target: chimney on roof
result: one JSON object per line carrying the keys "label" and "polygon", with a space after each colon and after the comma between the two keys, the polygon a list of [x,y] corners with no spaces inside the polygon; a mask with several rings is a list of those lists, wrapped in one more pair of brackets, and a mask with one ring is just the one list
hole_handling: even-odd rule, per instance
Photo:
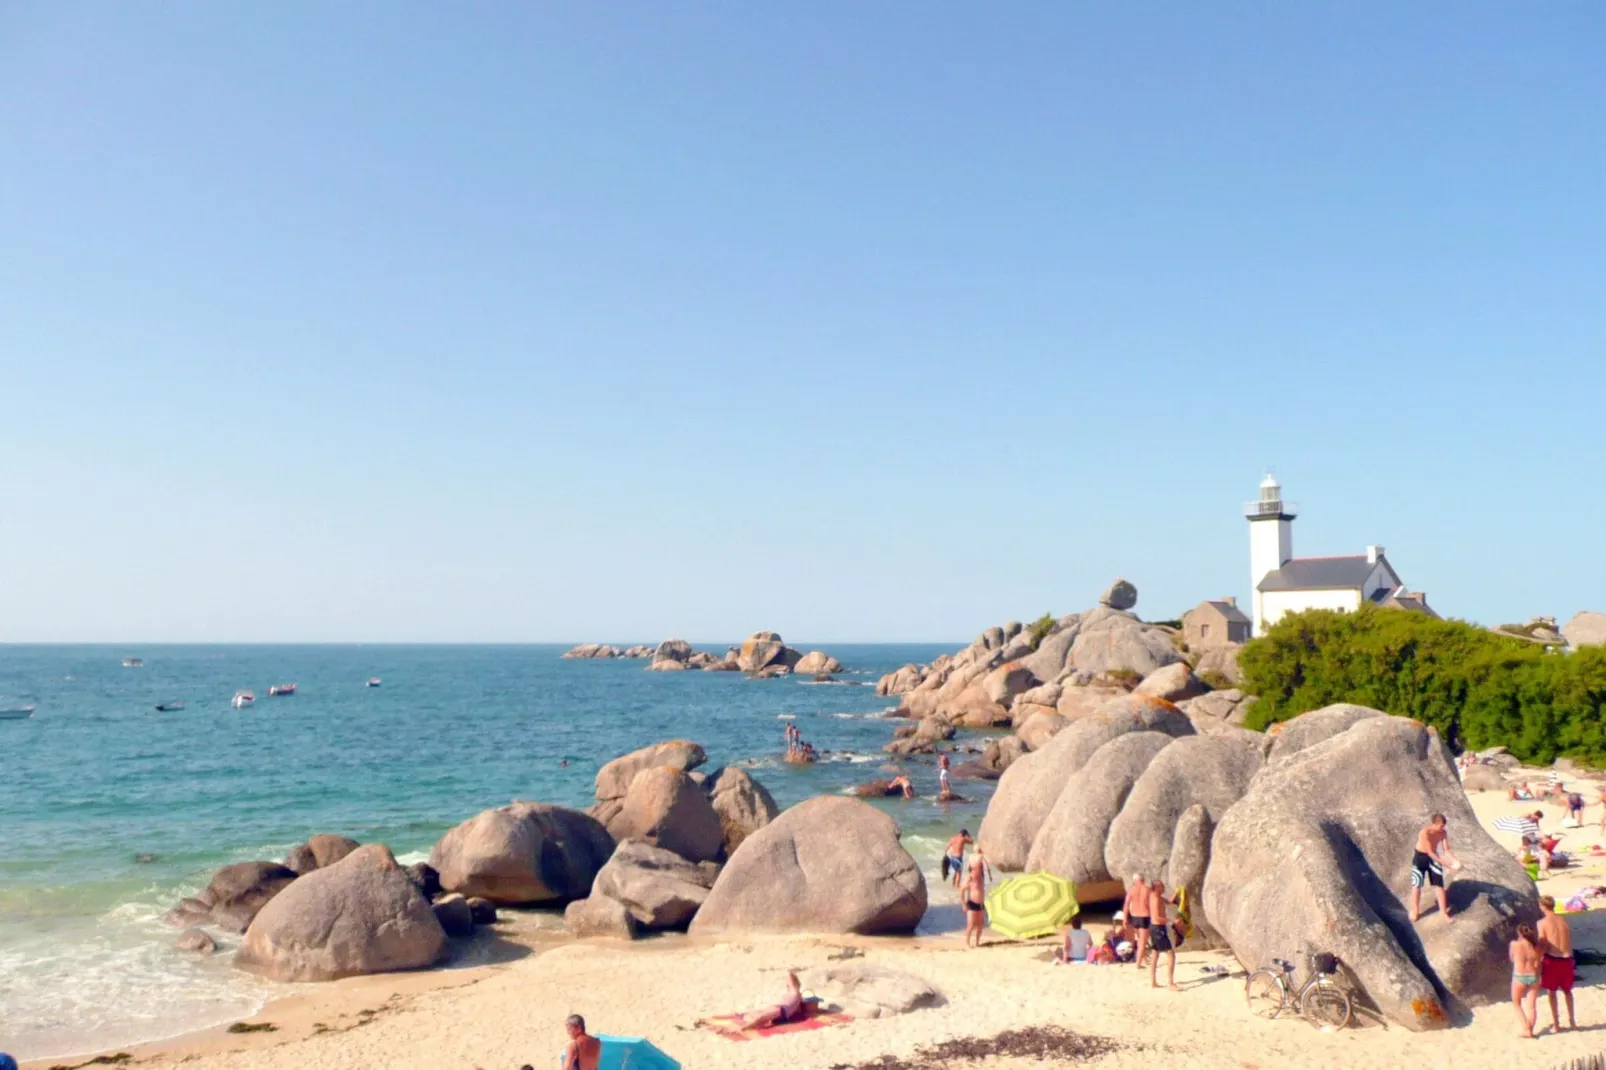
{"label": "chimney on roof", "polygon": [[1367,560],[1369,564],[1375,565],[1384,553],[1384,547],[1377,545],[1371,545],[1367,547]]}
{"label": "chimney on roof", "polygon": [[1237,605],[1235,596],[1230,595],[1223,598],[1223,601],[1230,606],[1236,608]]}

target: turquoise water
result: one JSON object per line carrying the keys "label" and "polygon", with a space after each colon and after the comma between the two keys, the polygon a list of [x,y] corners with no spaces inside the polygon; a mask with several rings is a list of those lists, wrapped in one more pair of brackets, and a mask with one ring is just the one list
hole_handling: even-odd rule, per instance
{"label": "turquoise water", "polygon": [[[712,765],[747,763],[783,806],[877,776],[892,725],[877,716],[896,703],[873,694],[874,680],[907,661],[929,661],[946,646],[827,646],[858,686],[793,679],[754,681],[732,673],[648,673],[642,661],[562,661],[558,646],[0,646],[0,696],[32,695],[39,704],[33,719],[0,726],[0,1049],[31,1057],[63,1055],[154,1039],[252,1013],[274,990],[218,961],[173,952],[162,912],[228,861],[278,857],[314,832],[335,832],[389,845],[399,858],[422,858],[444,830],[483,809],[520,798],[588,806],[594,773],[603,761],[648,742],[685,737],[704,744]],[[976,803],[949,808],[923,801],[883,803],[903,824],[906,844],[928,863],[953,827],[978,824],[990,785],[965,783]],[[779,763],[786,718],[795,718],[807,740],[833,753],[811,768]],[[228,700],[242,687],[257,693],[255,707],[233,711]],[[934,769],[912,766],[916,787],[935,792]],[[269,684],[296,682],[292,697],[268,698]],[[180,712],[157,712],[157,702],[184,700]],[[126,655],[143,658],[143,668],[122,668]]]}

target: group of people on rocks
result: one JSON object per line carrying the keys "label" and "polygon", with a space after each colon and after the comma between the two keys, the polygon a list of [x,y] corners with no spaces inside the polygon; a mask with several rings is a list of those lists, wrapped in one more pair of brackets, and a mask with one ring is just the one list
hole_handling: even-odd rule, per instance
{"label": "group of people on rocks", "polygon": [[795,722],[788,721],[785,728],[786,762],[801,764],[809,764],[818,760],[818,754],[814,746],[803,739]]}

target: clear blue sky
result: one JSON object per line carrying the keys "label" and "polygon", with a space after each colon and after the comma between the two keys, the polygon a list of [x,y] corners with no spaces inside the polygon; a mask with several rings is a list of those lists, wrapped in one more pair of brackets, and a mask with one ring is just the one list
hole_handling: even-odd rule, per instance
{"label": "clear blue sky", "polygon": [[1139,585],[1141,613],[1156,619],[1249,586],[1244,502],[1270,464],[1301,506],[1296,554],[1353,553],[1376,541],[1443,612],[1485,621],[1606,607],[1606,439],[1606,8],[1599,4],[1080,4],[38,3],[0,6],[0,640],[721,640],[769,627],[798,640],[963,639],[999,620],[1084,608],[1117,573]]}

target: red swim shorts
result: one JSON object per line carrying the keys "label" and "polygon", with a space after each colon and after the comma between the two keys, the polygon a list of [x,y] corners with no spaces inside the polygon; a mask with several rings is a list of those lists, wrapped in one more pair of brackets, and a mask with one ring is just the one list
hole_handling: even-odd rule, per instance
{"label": "red swim shorts", "polygon": [[1542,960],[1540,978],[1540,987],[1549,991],[1571,991],[1574,985],[1575,975],[1575,961],[1571,956],[1563,958],[1546,954]]}

